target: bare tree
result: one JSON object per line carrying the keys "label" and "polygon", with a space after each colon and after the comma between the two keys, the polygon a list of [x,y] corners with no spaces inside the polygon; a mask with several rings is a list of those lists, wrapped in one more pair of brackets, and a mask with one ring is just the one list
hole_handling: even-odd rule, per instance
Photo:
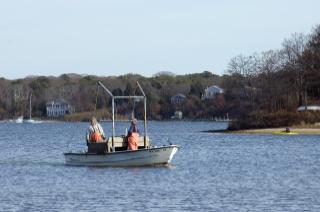
{"label": "bare tree", "polygon": [[305,65],[302,61],[302,56],[307,46],[307,43],[309,36],[305,35],[301,33],[293,33],[290,39],[285,39],[283,43],[283,48],[284,54],[286,61],[286,68],[294,73],[295,77],[295,80],[298,90],[299,105],[300,104],[304,101],[305,108],[307,105],[307,97],[306,93],[307,89],[307,85],[306,70]]}
{"label": "bare tree", "polygon": [[231,59],[228,65],[228,69],[227,72],[232,75],[233,74],[238,74],[243,76],[246,77],[251,74],[251,65],[249,57],[241,54],[232,58]]}

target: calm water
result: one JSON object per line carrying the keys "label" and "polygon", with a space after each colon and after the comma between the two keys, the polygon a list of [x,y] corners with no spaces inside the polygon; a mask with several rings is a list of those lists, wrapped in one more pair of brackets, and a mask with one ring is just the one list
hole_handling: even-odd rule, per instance
{"label": "calm water", "polygon": [[[176,155],[170,167],[116,168],[76,167],[64,166],[64,159],[62,153],[69,150],[79,150],[85,148],[84,135],[87,123],[58,123],[26,124],[0,123],[0,211],[320,211],[320,136],[249,135],[237,134],[213,134],[199,132],[203,130],[225,128],[223,124],[204,122],[149,122],[150,137],[154,145],[165,145],[167,139],[182,147]],[[124,131],[128,123],[119,123],[118,128],[120,133]],[[104,128],[110,136],[110,123],[103,123]]]}

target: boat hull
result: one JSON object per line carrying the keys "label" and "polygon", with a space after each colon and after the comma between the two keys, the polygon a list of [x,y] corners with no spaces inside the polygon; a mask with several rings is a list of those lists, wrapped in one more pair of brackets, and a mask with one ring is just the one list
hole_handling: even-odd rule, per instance
{"label": "boat hull", "polygon": [[38,124],[43,122],[41,121],[40,121],[32,119],[26,119],[28,120],[23,120],[24,123],[33,124]]}
{"label": "boat hull", "polygon": [[130,150],[107,153],[103,154],[85,153],[64,153],[66,165],[76,165],[99,166],[115,166],[113,167],[122,166],[143,166],[162,165],[170,163],[174,155],[178,151],[178,146],[174,145],[169,145],[171,146],[156,147],[131,151]]}

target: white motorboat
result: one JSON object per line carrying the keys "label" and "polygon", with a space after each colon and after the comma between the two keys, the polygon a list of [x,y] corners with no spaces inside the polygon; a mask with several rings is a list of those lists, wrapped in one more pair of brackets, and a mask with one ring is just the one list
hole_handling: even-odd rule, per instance
{"label": "white motorboat", "polygon": [[178,149],[178,146],[174,145],[170,145],[168,146],[147,148],[135,150],[134,151],[130,150],[118,151],[102,154],[90,153],[86,152],[82,153],[65,153],[66,164],[71,165],[82,165],[105,166],[139,166],[162,165],[169,164],[174,156]]}
{"label": "white motorboat", "polygon": [[[100,82],[97,83],[103,88],[105,92],[111,96],[112,100],[112,136],[107,141],[101,142],[89,142],[87,150],[80,152],[70,152],[64,153],[66,165],[77,165],[100,166],[148,166],[169,164],[178,150],[178,145],[165,145],[160,147],[152,146],[147,135],[146,108],[146,96],[139,83],[137,82],[138,87],[143,95],[141,96],[115,96]],[[128,144],[126,136],[115,136],[114,103],[115,99],[144,99],[144,136],[139,136],[138,146],[138,150],[127,150]]]}

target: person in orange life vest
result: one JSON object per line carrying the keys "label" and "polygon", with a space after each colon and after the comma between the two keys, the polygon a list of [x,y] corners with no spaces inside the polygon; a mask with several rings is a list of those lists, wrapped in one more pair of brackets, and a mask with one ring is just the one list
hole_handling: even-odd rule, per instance
{"label": "person in orange life vest", "polygon": [[86,135],[86,141],[89,142],[100,142],[104,141],[106,137],[105,136],[103,129],[96,119],[95,117],[92,117],[90,125],[88,128]]}
{"label": "person in orange life vest", "polygon": [[128,132],[128,138],[127,136],[128,144],[128,149],[131,150],[137,150],[138,148],[139,132],[139,130],[137,126],[137,121],[138,120],[134,119],[131,121],[131,125]]}

